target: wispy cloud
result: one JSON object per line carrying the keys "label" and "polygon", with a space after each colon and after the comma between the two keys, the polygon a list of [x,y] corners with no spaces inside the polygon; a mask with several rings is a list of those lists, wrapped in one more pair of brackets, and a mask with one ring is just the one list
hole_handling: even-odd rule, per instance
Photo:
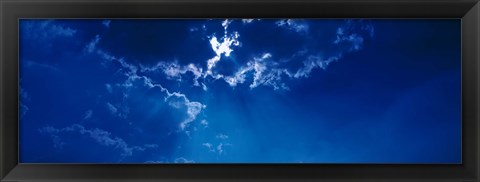
{"label": "wispy cloud", "polygon": [[242,23],[246,24],[251,23],[256,19],[242,19]]}
{"label": "wispy cloud", "polygon": [[[338,35],[337,33],[337,38],[334,42],[335,44],[339,44],[343,42],[347,42],[351,44],[350,50],[359,50],[363,44],[364,41],[362,36],[360,36],[356,34],[344,35],[343,33],[339,33]],[[338,29],[340,30],[342,29]],[[341,32],[343,31],[339,31]]]}
{"label": "wispy cloud", "polygon": [[282,83],[281,82],[281,77],[283,73],[280,69],[273,68],[267,69],[267,64],[268,64],[265,60],[271,57],[271,54],[267,53],[260,58],[254,58],[253,67],[254,71],[255,70],[253,83],[248,87],[253,88],[254,88],[258,86],[264,84],[262,85],[272,86],[275,90],[281,88],[287,89],[287,87]]}
{"label": "wispy cloud", "polygon": [[113,91],[112,85],[107,83],[106,85],[105,83],[105,86],[106,90],[110,93],[114,92]]}
{"label": "wispy cloud", "polygon": [[228,27],[230,24],[231,22],[232,24],[232,20],[226,19],[223,21],[222,22],[222,27],[223,27],[225,31],[225,35],[226,34]]}
{"label": "wispy cloud", "polygon": [[132,146],[128,144],[121,138],[113,136],[110,132],[106,131],[96,128],[92,129],[88,129],[83,126],[78,124],[76,124],[63,128],[58,129],[50,126],[44,127],[39,129],[39,132],[43,133],[47,133],[51,135],[51,136],[54,141],[54,147],[61,148],[67,143],[63,141],[62,135],[69,133],[75,133],[87,136],[102,146],[111,147],[115,149],[119,149],[121,152],[121,156],[132,156],[134,151],[144,151],[150,148],[156,148],[159,146],[155,144],[148,144],[141,146]]}
{"label": "wispy cloud", "polygon": [[[71,28],[62,26],[49,23],[45,23],[45,26],[48,26],[50,30],[48,31],[51,33],[55,35],[62,36],[73,36],[77,31]],[[47,25],[48,24],[50,25]]]}
{"label": "wispy cloud", "polygon": [[311,72],[316,68],[320,68],[325,70],[332,62],[339,61],[345,54],[361,50],[364,45],[364,42],[367,37],[374,37],[374,27],[369,23],[362,20],[346,20],[344,24],[336,29],[336,37],[332,44],[340,46],[339,47],[338,53],[330,56],[314,55],[316,54],[309,55],[306,60],[303,60],[304,66],[296,71],[294,75],[294,78],[308,77]]}
{"label": "wispy cloud", "polygon": [[125,68],[128,68],[129,72],[125,73],[128,78],[123,85],[127,87],[131,87],[136,80],[142,80],[145,86],[149,88],[159,88],[161,92],[165,93],[164,101],[174,108],[181,109],[186,108],[186,119],[181,122],[179,126],[182,131],[185,131],[189,124],[195,120],[197,116],[206,106],[199,102],[190,101],[185,94],[178,92],[172,92],[160,84],[154,83],[152,79],[146,76],[137,76],[137,68],[129,64],[124,61],[121,61],[121,65]]}
{"label": "wispy cloud", "polygon": [[214,149],[212,144],[210,143],[202,143],[202,147],[203,146],[207,148],[209,152],[215,152],[215,149]]}
{"label": "wispy cloud", "polygon": [[102,20],[102,25],[103,25],[108,28],[110,27],[111,20],[104,20],[103,22]]}
{"label": "wispy cloud", "polygon": [[106,103],[106,107],[110,113],[110,114],[115,115],[117,114],[118,109],[112,104],[108,102]]}
{"label": "wispy cloud", "polygon": [[23,26],[21,26],[25,32],[26,38],[40,39],[44,40],[59,37],[70,37],[76,34],[77,30],[64,26],[56,24],[53,20],[37,20],[33,21],[29,20],[22,20]]}
{"label": "wispy cloud", "polygon": [[366,23],[362,20],[346,20],[346,23],[342,26],[338,27],[336,33],[336,38],[333,43],[339,45],[343,45],[347,46],[347,51],[356,51],[360,50],[363,46],[365,37],[364,35],[369,35],[367,36],[373,37],[374,35],[374,30],[373,26],[369,23]]}
{"label": "wispy cloud", "polygon": [[196,120],[197,115],[200,114],[201,111],[207,107],[200,102],[190,101],[184,94],[176,92],[171,93],[167,90],[166,89],[167,96],[165,97],[165,101],[169,103],[172,106],[178,108],[186,108],[186,112],[187,116],[179,125],[179,126],[182,131],[186,129],[189,125],[189,124],[195,120]]}
{"label": "wispy cloud", "polygon": [[195,161],[193,160],[189,160],[183,157],[178,157],[180,158],[176,158],[174,161],[174,163],[195,163]]}
{"label": "wispy cloud", "polygon": [[246,66],[241,67],[233,76],[227,76],[223,78],[230,86],[235,87],[237,84],[245,82],[246,75],[251,72],[253,72],[253,82],[248,86],[252,89],[257,87],[261,85],[270,86],[276,90],[281,89],[289,89],[282,81],[282,75],[288,75],[289,77],[290,73],[285,69],[279,68],[277,63],[273,61],[269,61],[267,60],[273,56],[269,53],[265,53],[259,57],[253,57],[252,60],[246,63]]}
{"label": "wispy cloud", "polygon": [[293,30],[297,32],[308,32],[309,28],[308,24],[307,23],[300,20],[288,19],[283,19],[285,20],[280,20],[274,23],[279,27],[283,27],[288,29]]}
{"label": "wispy cloud", "polygon": [[230,147],[233,146],[232,144],[228,142],[228,141],[230,137],[228,135],[221,133],[219,133],[215,135],[215,140],[209,142],[205,142],[201,144],[204,147],[209,151],[207,152],[215,153],[219,155],[221,155],[225,154],[226,147]]}
{"label": "wispy cloud", "polygon": [[203,119],[203,121],[202,119],[200,123],[203,127],[204,125],[204,128],[207,128],[209,124],[207,120]]}
{"label": "wispy cloud", "polygon": [[119,104],[115,105],[109,102],[108,101],[105,105],[107,110],[109,111],[111,115],[124,119],[126,119],[128,117],[130,110],[128,106],[126,106]]}
{"label": "wispy cloud", "polygon": [[40,63],[29,60],[26,61],[26,66],[29,67],[34,67],[48,70],[56,72],[57,72],[61,71],[55,66],[50,64],[44,63]]}
{"label": "wispy cloud", "polygon": [[219,134],[215,136],[217,137],[215,138],[224,140],[229,138],[229,136],[224,134]]}
{"label": "wispy cloud", "polygon": [[93,115],[93,111],[91,110],[87,110],[84,115],[83,118],[85,120],[90,119],[92,116]]}
{"label": "wispy cloud", "polygon": [[211,143],[205,142],[207,143],[202,143],[202,146],[206,148],[208,152],[215,153],[219,155],[225,154],[225,147],[229,147],[233,145],[229,143],[219,142],[218,144],[214,145]]}
{"label": "wispy cloud", "polygon": [[205,24],[203,24],[203,25],[199,27],[195,26],[189,28],[190,33],[191,32],[195,32],[200,31],[203,33],[205,33],[207,30],[207,28]]}
{"label": "wispy cloud", "polygon": [[97,35],[86,45],[86,49],[89,53],[93,53],[91,52],[95,51],[96,46],[100,40],[100,36],[98,35]]}
{"label": "wispy cloud", "polygon": [[189,64],[184,66],[179,65],[177,62],[158,62],[156,65],[151,67],[140,65],[141,71],[142,72],[155,72],[160,70],[161,71],[166,75],[168,79],[175,79],[178,81],[182,81],[182,75],[183,75],[189,72],[193,74],[194,76],[193,80],[194,86],[203,87],[204,85],[199,84],[199,78],[202,77],[203,73],[203,69],[200,67],[198,67],[192,63]]}
{"label": "wispy cloud", "polygon": [[309,76],[313,69],[318,68],[326,69],[329,64],[340,59],[342,56],[340,53],[339,55],[333,56],[326,59],[324,59],[320,56],[315,56],[311,55],[302,63],[304,63],[304,67],[300,68],[294,75],[294,78],[298,78],[307,77]]}

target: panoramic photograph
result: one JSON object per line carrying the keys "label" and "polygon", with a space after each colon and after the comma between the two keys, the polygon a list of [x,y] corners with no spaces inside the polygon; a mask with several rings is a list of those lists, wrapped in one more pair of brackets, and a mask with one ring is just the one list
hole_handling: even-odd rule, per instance
{"label": "panoramic photograph", "polygon": [[461,164],[461,19],[19,19],[19,163],[57,163],[176,164],[184,163],[207,164],[243,163],[254,164],[274,163],[355,164]]}

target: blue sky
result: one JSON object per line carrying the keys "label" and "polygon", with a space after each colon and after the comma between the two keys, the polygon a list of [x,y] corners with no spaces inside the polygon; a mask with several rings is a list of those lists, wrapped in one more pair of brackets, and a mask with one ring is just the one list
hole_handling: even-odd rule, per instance
{"label": "blue sky", "polygon": [[461,41],[460,19],[202,19],[79,19],[71,20],[21,19],[20,24],[20,163],[461,163]]}

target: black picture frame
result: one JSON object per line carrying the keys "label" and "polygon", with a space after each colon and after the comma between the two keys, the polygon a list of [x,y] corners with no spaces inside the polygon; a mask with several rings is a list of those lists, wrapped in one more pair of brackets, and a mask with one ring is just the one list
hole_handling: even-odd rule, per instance
{"label": "black picture frame", "polygon": [[[480,0],[301,0],[297,1],[291,0],[284,1],[276,0],[92,0],[0,0],[0,48],[0,153],[0,181],[179,181],[330,181],[416,181],[473,182],[480,180],[480,147],[479,143],[480,133],[479,91],[480,49]],[[114,164],[18,164],[18,18],[461,18],[462,22],[462,164],[428,164],[420,165],[404,164],[283,164],[279,165],[267,164],[184,164],[180,165],[168,164],[163,165],[141,164],[129,165]]]}

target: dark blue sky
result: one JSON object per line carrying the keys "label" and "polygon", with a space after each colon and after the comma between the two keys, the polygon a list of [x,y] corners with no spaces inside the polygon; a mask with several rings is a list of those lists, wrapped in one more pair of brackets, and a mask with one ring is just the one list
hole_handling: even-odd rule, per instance
{"label": "dark blue sky", "polygon": [[116,19],[36,20],[21,19],[20,27],[20,162],[27,163],[299,163],[461,163],[461,157],[461,25],[460,19],[242,19],[227,20],[181,19]]}

